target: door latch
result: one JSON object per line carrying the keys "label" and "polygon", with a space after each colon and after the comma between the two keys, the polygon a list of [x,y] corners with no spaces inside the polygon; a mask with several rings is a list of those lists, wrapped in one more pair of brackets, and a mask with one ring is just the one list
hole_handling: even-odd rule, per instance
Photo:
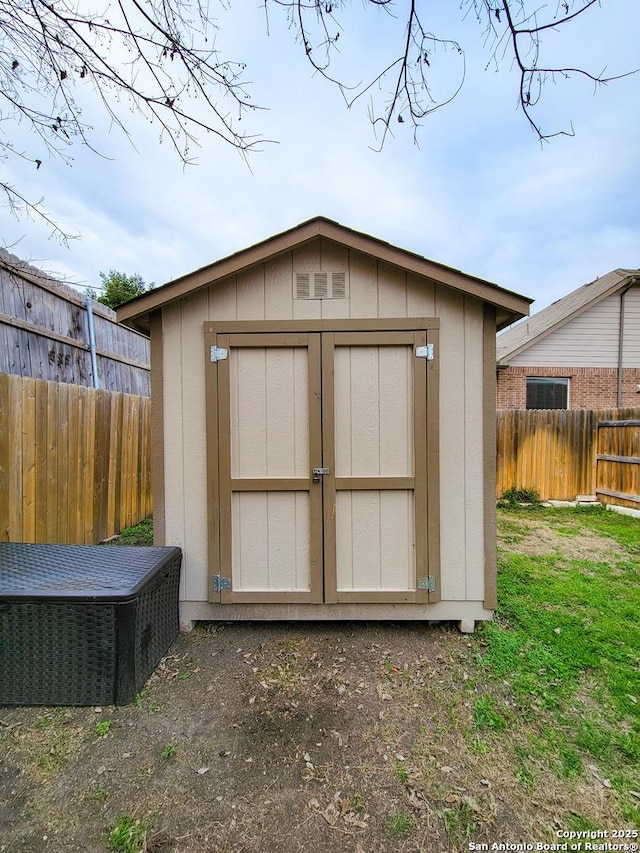
{"label": "door latch", "polygon": [[330,473],[329,468],[320,467],[312,469],[313,479],[313,483],[320,483],[320,477],[324,475],[328,475]]}

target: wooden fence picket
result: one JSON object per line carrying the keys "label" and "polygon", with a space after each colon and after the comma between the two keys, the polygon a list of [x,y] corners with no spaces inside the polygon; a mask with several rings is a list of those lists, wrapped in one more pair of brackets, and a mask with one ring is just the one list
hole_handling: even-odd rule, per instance
{"label": "wooden fence picket", "polygon": [[[640,426],[626,430],[610,428],[608,432],[600,428],[603,422],[631,421],[640,419],[640,408],[591,410],[498,410],[497,415],[497,497],[512,488],[536,490],[541,499],[573,500],[579,495],[600,495],[605,502],[618,502],[639,508],[633,499],[624,501],[613,495],[606,495],[607,491],[638,496],[640,492],[640,464],[598,460],[599,454],[640,457],[637,445]],[[608,433],[618,434],[617,444],[606,445],[607,449],[598,449],[599,433],[601,441],[616,442]],[[609,478],[615,478],[611,481],[621,487],[617,488],[609,484]],[[623,464],[627,473],[621,473]]]}
{"label": "wooden fence picket", "polygon": [[598,433],[596,495],[605,502],[640,510],[640,418],[611,421],[604,421],[598,424]]}
{"label": "wooden fence picket", "polygon": [[151,456],[149,423],[150,398],[0,373],[0,538],[4,541],[70,544],[94,544],[147,517],[152,511],[150,478]]}

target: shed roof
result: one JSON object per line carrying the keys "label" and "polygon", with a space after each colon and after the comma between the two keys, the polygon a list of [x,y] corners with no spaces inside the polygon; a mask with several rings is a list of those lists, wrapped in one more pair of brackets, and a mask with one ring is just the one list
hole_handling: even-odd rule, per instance
{"label": "shed roof", "polygon": [[497,360],[499,365],[507,365],[510,360],[551,333],[557,330],[588,309],[595,306],[598,302],[632,284],[636,278],[640,284],[640,270],[629,270],[619,268],[582,286],[563,297],[497,337]]}
{"label": "shed roof", "polygon": [[150,315],[153,311],[185,296],[278,255],[298,248],[320,237],[324,237],[353,250],[426,277],[436,282],[483,300],[497,307],[497,328],[502,328],[528,314],[532,300],[479,278],[472,276],[358,231],[353,230],[325,217],[316,217],[303,223],[186,275],[182,276],[131,300],[117,309],[118,321],[136,327],[148,328]]}

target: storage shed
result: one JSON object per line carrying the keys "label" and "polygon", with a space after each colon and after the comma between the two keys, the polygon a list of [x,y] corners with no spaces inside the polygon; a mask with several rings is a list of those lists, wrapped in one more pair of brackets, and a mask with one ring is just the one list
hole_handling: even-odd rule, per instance
{"label": "storage shed", "polygon": [[326,219],[318,217],[140,296],[118,309],[119,321],[151,332],[154,527],[157,544],[182,547],[181,626],[186,629],[196,620],[331,619],[458,620],[469,630],[477,620],[490,618],[496,602],[495,489],[495,331],[528,314],[529,299]]}

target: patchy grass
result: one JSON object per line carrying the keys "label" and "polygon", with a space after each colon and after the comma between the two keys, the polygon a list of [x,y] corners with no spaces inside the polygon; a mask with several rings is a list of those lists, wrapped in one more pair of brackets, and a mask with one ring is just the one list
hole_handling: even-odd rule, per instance
{"label": "patchy grass", "polygon": [[200,625],[191,634],[180,636],[145,687],[129,706],[104,708],[14,708],[0,711],[0,852],[45,850],[51,853],[120,850],[130,853],[265,853],[282,850],[331,853],[464,853],[472,844],[557,844],[556,831],[634,830],[640,817],[640,726],[638,561],[640,521],[592,509],[547,509],[530,506],[499,510],[499,612],[470,637],[448,624],[430,627],[417,623],[248,623]]}
{"label": "patchy grass", "polygon": [[139,853],[147,848],[147,838],[150,827],[148,823],[137,820],[129,816],[122,816],[114,823],[109,832],[108,841],[109,849],[115,853]]}
{"label": "patchy grass", "polygon": [[534,489],[522,488],[510,488],[503,493],[499,500],[499,505],[508,508],[516,508],[520,506],[526,506],[535,507],[540,506],[541,502],[538,492]]}
{"label": "patchy grass", "polygon": [[109,734],[112,724],[112,720],[105,720],[96,724],[95,729],[96,736],[100,738],[105,738]]}
{"label": "patchy grass", "polygon": [[[535,516],[568,542],[548,556],[517,553],[518,543],[512,541],[513,530],[531,519],[530,511],[501,511],[500,525],[508,534],[500,552],[499,570],[500,606],[496,621],[482,625],[483,651],[477,656],[481,673],[488,682],[505,686],[519,718],[527,721],[527,727],[508,723],[514,739],[519,781],[530,790],[534,787],[535,765],[547,768],[560,779],[575,780],[590,774],[617,793],[621,817],[640,822],[640,803],[636,792],[640,789],[640,682],[637,669],[640,658],[640,590],[636,555],[640,548],[640,523],[635,519],[594,508],[539,510]],[[571,539],[595,532],[621,546],[617,556],[607,561],[571,558]],[[535,745],[535,757],[530,759],[523,736]]]}
{"label": "patchy grass", "polygon": [[177,748],[175,744],[168,744],[162,749],[161,757],[166,760],[173,758],[176,754]]}
{"label": "patchy grass", "polygon": [[497,704],[493,697],[487,694],[477,699],[474,704],[473,713],[475,725],[478,730],[489,729],[498,732],[502,731],[508,726],[505,717],[498,709]]}
{"label": "patchy grass", "polygon": [[153,545],[153,518],[147,518],[133,527],[127,528],[121,531],[117,537],[109,541],[109,545],[149,546]]}
{"label": "patchy grass", "polygon": [[477,830],[477,825],[474,811],[467,802],[461,800],[453,805],[443,810],[442,815],[446,831],[450,841],[454,844],[456,848],[465,848],[469,841]]}
{"label": "patchy grass", "polygon": [[390,817],[388,825],[390,834],[396,838],[400,838],[407,835],[411,831],[412,822],[410,816],[402,811],[394,814]]}

